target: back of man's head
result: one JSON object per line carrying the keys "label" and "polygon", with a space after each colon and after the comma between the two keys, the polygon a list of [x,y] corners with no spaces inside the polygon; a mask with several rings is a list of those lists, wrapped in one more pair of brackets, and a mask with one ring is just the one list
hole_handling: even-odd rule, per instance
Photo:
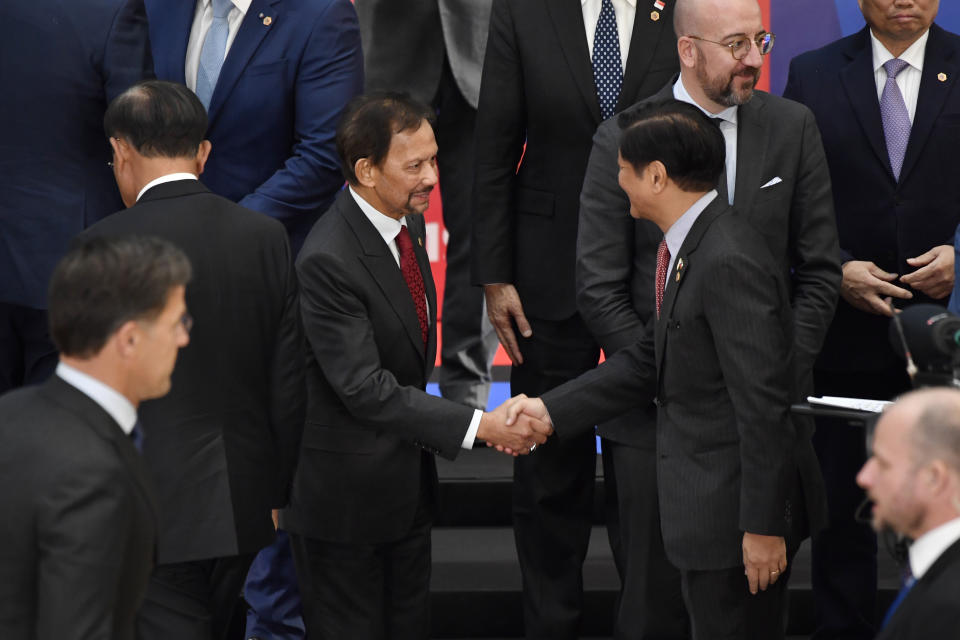
{"label": "back of man's head", "polygon": [[168,242],[154,237],[127,237],[119,238],[94,237],[77,240],[56,267],[50,282],[48,294],[48,313],[51,337],[62,355],[86,360],[98,354],[114,332],[128,321],[153,318],[163,310],[171,290],[178,286],[185,286],[191,278],[191,264],[183,252]]}
{"label": "back of man's head", "polygon": [[381,166],[388,153],[393,136],[404,131],[417,131],[425,120],[433,126],[436,114],[428,107],[405,93],[389,92],[373,92],[355,97],[345,108],[336,131],[336,146],[346,181],[355,187],[358,183],[355,168],[357,161],[363,158],[368,159],[373,166]]}
{"label": "back of man's head", "polygon": [[136,84],[118,96],[110,103],[104,118],[105,133],[110,137],[124,139],[143,157],[192,158],[196,155],[206,133],[208,122],[206,110],[193,91],[181,84],[156,80],[152,80]]}
{"label": "back of man's head", "polygon": [[620,114],[618,123],[622,130],[619,149],[621,157],[639,173],[652,162],[658,161],[663,164],[669,179],[685,192],[706,192],[716,187],[724,168],[725,160],[725,142],[718,126],[699,109],[687,103],[672,100],[665,102],[653,102]]}

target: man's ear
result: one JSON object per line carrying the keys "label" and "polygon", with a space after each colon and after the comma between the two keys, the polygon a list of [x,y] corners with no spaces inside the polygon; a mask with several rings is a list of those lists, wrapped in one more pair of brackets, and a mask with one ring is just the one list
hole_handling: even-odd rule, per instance
{"label": "man's ear", "polygon": [[118,355],[125,359],[131,357],[135,351],[140,340],[140,329],[135,320],[129,320],[122,325],[109,339],[110,346],[117,351]]}
{"label": "man's ear", "polygon": [[357,182],[362,186],[370,188],[375,187],[378,171],[376,166],[366,156],[357,160],[354,166],[354,172],[357,177]]}
{"label": "man's ear", "polygon": [[195,161],[196,161],[197,173],[198,176],[202,174],[212,148],[212,144],[209,140],[205,139],[199,145]]}
{"label": "man's ear", "polygon": [[655,194],[661,194],[666,187],[668,177],[665,166],[660,160],[653,160],[647,167],[647,179],[650,180],[650,187]]}
{"label": "man's ear", "polygon": [[131,149],[126,141],[118,137],[111,136],[109,139],[110,144],[113,150],[113,158],[112,162],[114,167],[118,173],[122,171],[129,159]]}
{"label": "man's ear", "polygon": [[696,45],[692,39],[688,37],[680,37],[677,42],[677,47],[679,60],[682,66],[688,68],[694,68],[697,58]]}

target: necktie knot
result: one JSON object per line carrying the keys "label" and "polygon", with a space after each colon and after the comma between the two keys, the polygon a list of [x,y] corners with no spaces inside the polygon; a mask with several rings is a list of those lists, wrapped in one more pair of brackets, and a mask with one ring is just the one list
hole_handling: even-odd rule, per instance
{"label": "necktie knot", "polygon": [[212,0],[213,14],[215,19],[226,19],[234,6],[232,0]]}
{"label": "necktie knot", "polygon": [[402,226],[400,231],[396,237],[397,247],[398,245],[398,251],[401,257],[408,251],[412,249],[412,240],[409,234],[408,226]]}
{"label": "necktie knot", "polygon": [[129,435],[130,439],[137,451],[142,453],[144,437],[143,430],[140,422],[138,419],[134,424]]}
{"label": "necktie knot", "polygon": [[888,78],[892,78],[894,79],[910,64],[906,61],[898,58],[894,58],[883,64]]}

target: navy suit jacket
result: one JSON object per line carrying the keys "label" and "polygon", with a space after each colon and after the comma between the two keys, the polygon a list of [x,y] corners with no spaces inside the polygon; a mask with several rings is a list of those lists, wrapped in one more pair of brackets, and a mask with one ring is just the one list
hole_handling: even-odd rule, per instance
{"label": "navy suit jacket", "polygon": [[[899,182],[893,176],[886,147],[873,68],[872,46],[868,29],[793,59],[784,96],[804,103],[815,113],[831,173],[842,260],[869,260],[891,273],[905,274],[915,270],[905,262],[937,245],[951,245],[960,217],[960,183],[956,174],[956,154],[960,144],[960,86],[955,82],[960,71],[960,37],[933,25],[929,34],[916,113]],[[889,319],[860,311],[841,299],[817,367],[824,370],[882,372],[904,366],[887,339]],[[946,304],[946,300],[933,300],[916,290],[911,301],[897,301],[901,305],[928,302]]]}
{"label": "navy suit jacket", "polygon": [[[329,207],[344,182],[334,144],[336,127],[343,106],[363,89],[363,65],[357,16],[349,0],[252,0],[224,62],[210,103],[208,136],[213,149],[203,175],[203,183],[215,193],[282,221],[290,235],[292,248],[296,253],[315,220]],[[196,4],[195,0],[146,0],[157,77],[185,84],[185,57]]]}
{"label": "navy suit jacket", "polygon": [[65,251],[71,238],[88,226],[123,206],[109,165],[111,151],[101,124],[108,102],[132,84],[153,75],[143,0],[31,0],[31,2],[0,2],[0,86],[4,87],[0,110],[4,130],[0,147],[0,302],[46,309],[46,288],[54,266]]}

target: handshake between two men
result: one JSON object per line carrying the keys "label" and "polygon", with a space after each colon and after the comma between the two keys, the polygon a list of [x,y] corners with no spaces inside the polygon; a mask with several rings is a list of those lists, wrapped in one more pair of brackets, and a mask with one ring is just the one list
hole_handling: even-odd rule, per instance
{"label": "handshake between two men", "polygon": [[549,436],[553,434],[553,425],[543,403],[537,398],[532,399],[520,394],[509,399],[492,411],[484,412],[480,421],[476,437],[486,442],[488,447],[494,447],[499,451],[513,456],[526,455],[534,452],[538,446],[545,443]]}

